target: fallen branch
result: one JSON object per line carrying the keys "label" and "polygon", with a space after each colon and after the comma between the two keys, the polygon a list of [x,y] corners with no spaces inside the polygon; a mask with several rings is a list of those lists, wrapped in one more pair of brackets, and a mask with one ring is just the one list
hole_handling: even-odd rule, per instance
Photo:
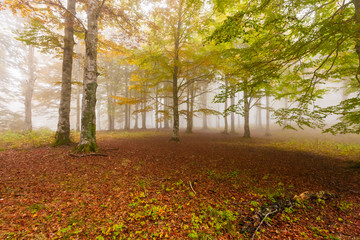
{"label": "fallen branch", "polygon": [[288,208],[293,208],[295,202],[307,200],[315,200],[317,199],[328,200],[337,196],[331,193],[326,191],[322,191],[316,192],[307,191],[302,193],[291,198],[281,200],[277,201],[266,207],[263,207],[257,211],[251,216],[247,217],[244,221],[243,227],[241,231],[243,233],[248,232],[246,233],[252,234],[252,240],[255,238],[256,234],[261,226],[263,225],[265,221],[268,216],[277,212],[281,212]]}
{"label": "fallen branch", "polygon": [[193,188],[191,181],[189,181],[189,186],[190,184],[191,189],[194,193],[195,194],[196,194],[195,190]]}
{"label": "fallen branch", "polygon": [[255,231],[252,236],[252,240],[255,238],[256,233],[261,226],[269,215],[276,213],[278,211],[276,208],[275,210],[270,212],[265,215],[260,223],[255,230]]}

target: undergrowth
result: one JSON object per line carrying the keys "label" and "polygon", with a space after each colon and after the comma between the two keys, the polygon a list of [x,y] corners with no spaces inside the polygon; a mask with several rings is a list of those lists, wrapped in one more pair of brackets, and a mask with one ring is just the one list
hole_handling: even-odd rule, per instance
{"label": "undergrowth", "polygon": [[13,149],[26,148],[43,146],[49,144],[50,144],[54,137],[54,132],[50,130],[46,129],[40,129],[42,130],[37,130],[25,132],[19,132],[9,131],[1,132],[0,135],[0,150]]}

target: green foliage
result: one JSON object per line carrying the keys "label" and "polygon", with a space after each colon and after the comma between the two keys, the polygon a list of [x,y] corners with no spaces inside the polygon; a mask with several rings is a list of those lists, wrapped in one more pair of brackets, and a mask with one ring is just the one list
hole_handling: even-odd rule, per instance
{"label": "green foliage", "polygon": [[54,136],[54,132],[50,130],[44,129],[40,130],[38,130],[23,132],[16,132],[10,131],[2,132],[0,135],[0,149],[4,150],[12,148],[18,149],[20,148],[24,148],[44,146],[45,145],[50,144]]}
{"label": "green foliage", "polygon": [[18,36],[16,39],[23,42],[27,45],[31,45],[35,46],[39,49],[44,53],[49,53],[51,52],[57,54],[61,53],[63,48],[62,44],[63,40],[63,36],[57,33],[53,30],[54,26],[50,27],[45,22],[38,18],[33,18],[25,28],[25,29],[21,31],[17,31]]}
{"label": "green foliage", "polygon": [[304,127],[313,128],[323,128],[325,125],[324,121],[326,117],[320,110],[313,109],[309,109],[305,107],[298,107],[294,108],[286,108],[288,109],[282,108],[274,111],[273,116],[277,119],[276,123],[283,127],[285,129],[298,130],[292,126],[291,127],[291,123],[295,123],[302,131]]}
{"label": "green foliage", "polygon": [[[314,109],[313,102],[327,92],[318,86],[334,79],[342,80],[349,79],[350,85],[354,87],[352,91],[358,91],[359,85],[357,80],[358,68],[358,57],[354,49],[355,45],[358,41],[356,37],[358,30],[353,2],[319,1],[307,0],[286,1],[269,1],[251,2],[247,5],[237,6],[237,12],[232,14],[233,6],[226,7],[225,1],[216,1],[221,13],[227,10],[231,13],[214,31],[207,41],[219,44],[225,42],[231,42],[236,50],[226,57],[236,64],[236,72],[243,72],[246,76],[250,76],[253,83],[263,79],[271,80],[273,86],[279,92],[277,98],[281,98],[281,95],[289,97],[296,103],[296,108],[290,109],[281,109],[275,113],[279,123],[283,123],[285,119],[296,122],[300,128],[305,127],[324,127],[323,121],[326,115],[322,109]],[[341,118],[338,123],[325,131],[335,133],[359,133],[359,117],[357,111],[358,104],[356,98],[342,103],[336,107],[326,109],[325,112],[330,113],[340,112]],[[224,92],[222,99],[227,99],[231,95]],[[285,125],[284,128],[294,128],[290,125]],[[229,110],[234,111],[235,107]]]}
{"label": "green foliage", "polygon": [[360,134],[360,99],[356,97],[357,98],[352,98],[342,101],[339,105],[335,106],[328,107],[321,110],[324,115],[329,114],[337,115],[339,118],[339,122],[335,124],[328,128],[324,128],[324,132],[329,132],[333,134],[337,134],[338,133],[342,134],[351,133]]}

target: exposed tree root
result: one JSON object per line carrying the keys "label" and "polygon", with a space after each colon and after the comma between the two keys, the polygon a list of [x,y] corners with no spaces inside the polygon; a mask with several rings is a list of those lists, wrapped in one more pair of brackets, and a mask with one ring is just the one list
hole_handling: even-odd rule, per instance
{"label": "exposed tree root", "polygon": [[91,156],[100,156],[105,157],[109,156],[107,154],[97,153],[93,153],[81,154],[77,154],[69,152],[68,155],[72,157],[78,157],[76,158]]}

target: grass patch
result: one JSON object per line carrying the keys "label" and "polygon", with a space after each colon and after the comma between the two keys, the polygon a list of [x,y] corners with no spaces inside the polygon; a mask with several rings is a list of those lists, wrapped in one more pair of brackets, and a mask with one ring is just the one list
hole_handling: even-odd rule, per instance
{"label": "grass patch", "polygon": [[0,148],[1,150],[12,149],[27,148],[34,147],[38,147],[50,144],[53,140],[54,136],[55,133],[53,131],[46,129],[42,129],[40,130],[36,130],[29,132],[19,132],[9,131],[1,132],[0,137]]}
{"label": "grass patch", "polygon": [[97,132],[97,140],[112,139],[136,139],[147,138],[156,136],[160,136],[169,135],[169,133],[167,132],[160,132],[154,131],[148,130],[150,131],[117,131],[107,132],[103,131],[101,132]]}
{"label": "grass patch", "polygon": [[360,144],[354,143],[341,143],[334,141],[329,140],[309,139],[304,140],[296,139],[291,139],[293,140],[272,142],[268,145],[278,149],[287,150],[299,151],[310,152],[323,155],[337,157],[344,157],[348,159],[356,159],[360,154]]}

